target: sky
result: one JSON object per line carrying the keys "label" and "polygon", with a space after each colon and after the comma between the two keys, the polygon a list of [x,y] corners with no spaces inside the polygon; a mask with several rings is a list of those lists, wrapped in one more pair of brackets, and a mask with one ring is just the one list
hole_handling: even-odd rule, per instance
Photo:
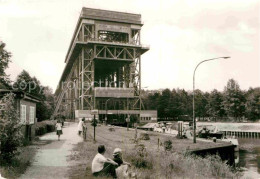
{"label": "sky", "polygon": [[101,9],[141,14],[143,25],[141,32],[141,43],[150,46],[150,50],[142,56],[142,72],[141,76],[142,86],[149,89],[178,88],[192,91],[193,77],[193,72],[197,64],[202,60],[226,56],[230,56],[230,59],[219,59],[201,64],[196,71],[195,80],[195,88],[204,91],[210,91],[214,89],[222,91],[226,85],[228,80],[232,78],[236,80],[242,90],[246,90],[250,87],[260,87],[260,1],[256,0],[0,0],[0,40],[6,43],[6,49],[12,53],[12,62],[6,72],[14,80],[19,73],[24,69],[41,81],[42,85],[49,86],[55,91],[65,65],[64,61],[82,7]]}

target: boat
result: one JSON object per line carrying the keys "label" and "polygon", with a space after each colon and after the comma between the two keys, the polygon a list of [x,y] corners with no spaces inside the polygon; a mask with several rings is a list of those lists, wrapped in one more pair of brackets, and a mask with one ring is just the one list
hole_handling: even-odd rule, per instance
{"label": "boat", "polygon": [[217,127],[218,126],[208,125],[204,125],[202,126],[198,126],[198,137],[201,138],[211,138],[215,137],[217,139],[222,139],[223,135],[223,132],[219,131]]}
{"label": "boat", "polygon": [[234,136],[230,138],[226,138],[226,136],[224,139],[224,134],[223,132],[218,130],[217,126],[211,125],[201,125],[203,126],[198,126],[198,137],[203,138],[215,138],[220,140],[221,141],[232,143],[234,146],[235,144],[235,151],[239,151],[239,147],[238,138],[237,140]]}

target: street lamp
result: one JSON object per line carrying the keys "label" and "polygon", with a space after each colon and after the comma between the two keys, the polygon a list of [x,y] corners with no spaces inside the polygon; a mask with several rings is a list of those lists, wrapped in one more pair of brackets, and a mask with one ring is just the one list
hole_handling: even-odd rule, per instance
{"label": "street lamp", "polygon": [[126,118],[127,126],[127,131],[129,131],[129,124],[130,120],[129,109],[129,100],[127,96],[127,120]]}
{"label": "street lamp", "polygon": [[201,61],[199,64],[198,63],[194,71],[193,76],[193,143],[196,143],[196,127],[195,112],[195,91],[194,93],[195,87],[195,74],[196,70],[200,64],[201,64],[208,61],[219,59],[227,59],[231,57],[216,57],[218,58],[214,58]]}

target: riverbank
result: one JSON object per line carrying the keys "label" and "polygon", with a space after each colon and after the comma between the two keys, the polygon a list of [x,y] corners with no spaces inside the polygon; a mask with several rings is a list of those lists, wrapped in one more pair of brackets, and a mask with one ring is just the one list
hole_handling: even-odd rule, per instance
{"label": "riverbank", "polygon": [[239,162],[238,166],[247,169],[242,173],[244,174],[243,177],[246,178],[260,178],[260,140],[258,139],[239,138],[238,140],[239,142],[240,147],[239,154]]}
{"label": "riverbank", "polygon": [[[135,130],[128,131],[124,128],[114,127],[114,130],[108,130],[112,127],[104,126],[100,126],[96,128],[96,143],[93,143],[93,127],[89,125],[88,130],[87,140],[76,145],[73,152],[70,157],[70,160],[74,161],[74,165],[70,167],[69,174],[70,178],[92,178],[91,169],[91,162],[97,152],[97,146],[100,144],[104,144],[107,150],[105,156],[111,158],[114,148],[118,147],[123,150],[124,159],[132,164],[131,170],[136,173],[138,178],[174,178],[178,177],[191,178],[231,178],[236,177],[239,173],[233,173],[228,165],[227,165],[218,157],[213,156],[204,158],[193,156],[187,154],[189,150],[194,150],[217,146],[226,145],[225,143],[216,143],[199,141],[193,145],[193,141],[188,139],[178,139],[175,137],[163,134],[151,132],[146,132],[149,136],[150,140],[140,140],[136,143],[134,142],[135,136]],[[138,137],[142,133],[145,131],[138,130]],[[159,140],[159,146],[158,143],[158,138]]]}
{"label": "riverbank", "polygon": [[[259,136],[255,135],[248,135],[244,136],[240,134],[238,134],[239,149],[238,160],[239,161],[237,166],[246,169],[243,173],[243,178],[260,178],[260,141]],[[240,123],[216,122],[198,122],[197,125],[212,125],[217,126],[218,130],[223,131],[238,131],[249,132],[251,131],[260,132],[260,123]],[[232,134],[237,136],[237,132]]]}
{"label": "riverbank", "polygon": [[236,131],[234,130],[243,131],[256,131],[260,132],[260,125],[259,121],[258,123],[238,123],[224,122],[226,123],[220,122],[197,122],[197,126],[202,125],[212,125],[217,126],[220,131]]}

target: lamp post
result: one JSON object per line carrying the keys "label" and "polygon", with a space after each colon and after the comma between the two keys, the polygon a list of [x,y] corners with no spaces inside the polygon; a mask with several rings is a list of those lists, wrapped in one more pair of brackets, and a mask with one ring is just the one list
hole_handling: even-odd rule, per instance
{"label": "lamp post", "polygon": [[127,99],[127,120],[126,118],[127,126],[127,131],[129,131],[129,125],[130,119],[129,110],[128,97]]}
{"label": "lamp post", "polygon": [[231,57],[218,57],[216,58],[215,58],[204,60],[197,64],[197,65],[194,71],[193,76],[193,143],[196,143],[196,127],[195,112],[195,74],[196,70],[200,64],[201,64],[208,61],[219,59],[227,59]]}

